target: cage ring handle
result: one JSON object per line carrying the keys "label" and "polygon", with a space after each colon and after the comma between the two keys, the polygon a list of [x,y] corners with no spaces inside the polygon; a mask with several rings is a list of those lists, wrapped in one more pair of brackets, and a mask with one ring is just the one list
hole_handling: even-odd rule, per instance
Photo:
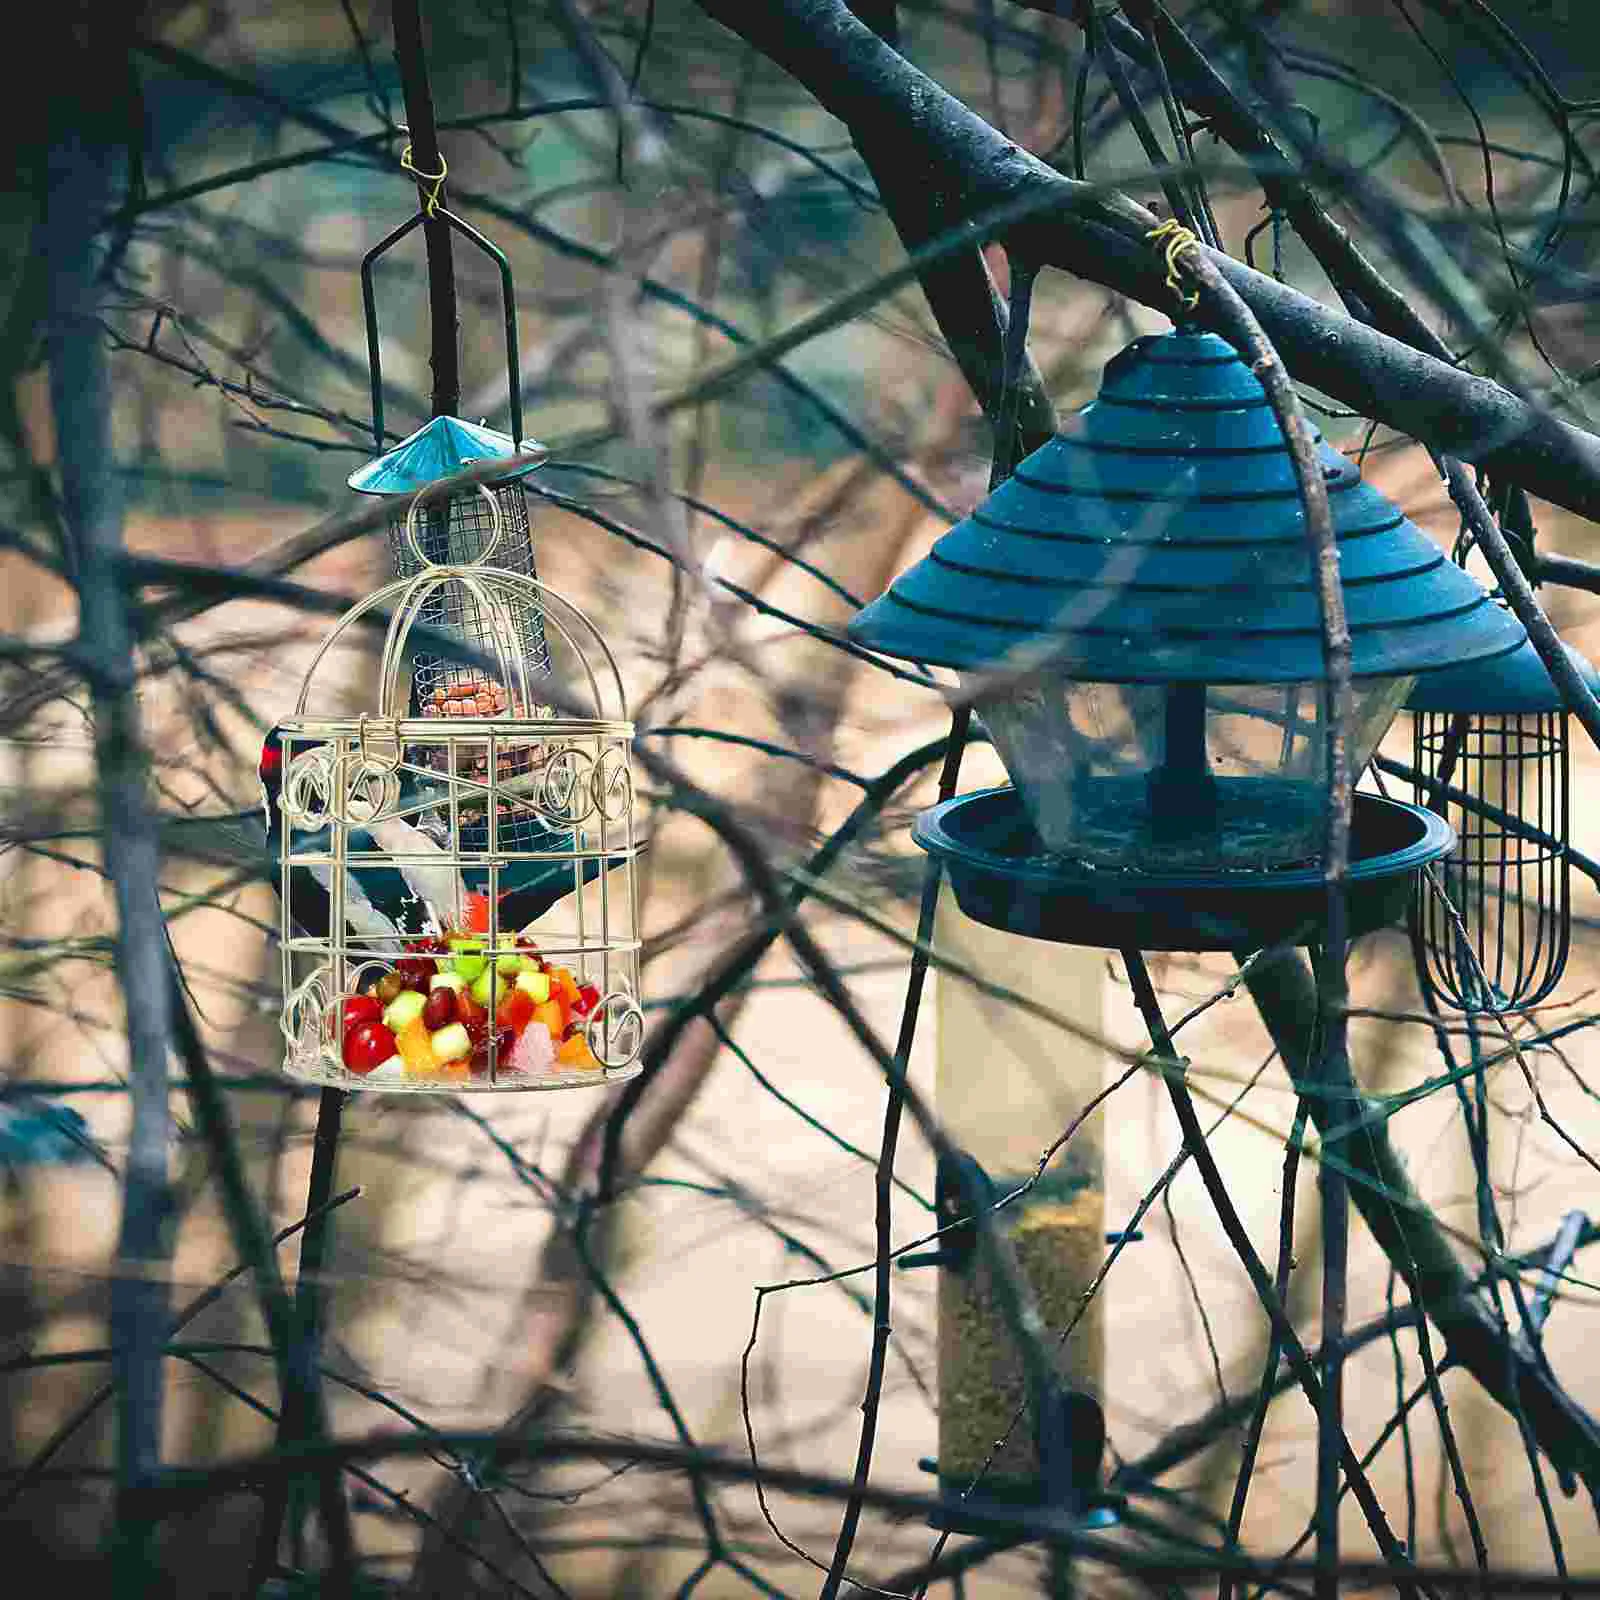
{"label": "cage ring handle", "polygon": [[[492,622],[489,631],[497,678],[509,689],[520,689],[525,699],[531,696],[522,659],[510,643],[515,633],[515,618],[503,592],[508,577],[522,579],[474,563],[463,566],[429,566],[408,581],[405,592],[389,621],[380,662],[380,722],[391,724],[403,716],[399,703],[402,692],[406,640],[429,600],[450,585],[457,585]],[[492,543],[484,553],[492,553]]]}
{"label": "cage ring handle", "polygon": [[[444,206],[436,205],[432,215],[492,259],[500,276],[511,437],[520,449],[522,438],[521,374],[515,288],[510,262],[503,251],[479,231]],[[381,356],[373,269],[380,258],[428,219],[421,209],[378,242],[362,259],[360,272],[370,371],[373,436],[379,453],[386,447]]]}
{"label": "cage ring handle", "polygon": [[485,500],[490,508],[491,526],[489,538],[476,558],[469,562],[436,562],[431,560],[422,549],[417,534],[416,519],[423,502],[436,485],[425,486],[414,498],[408,510],[404,526],[404,535],[410,548],[425,569],[441,566],[482,566],[497,551],[504,538],[504,524],[499,504],[486,484],[479,483],[472,486]]}

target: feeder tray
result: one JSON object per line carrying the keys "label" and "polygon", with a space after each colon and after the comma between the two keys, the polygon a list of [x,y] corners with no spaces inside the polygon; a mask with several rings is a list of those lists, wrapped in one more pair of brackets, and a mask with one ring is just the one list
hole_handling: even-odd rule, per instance
{"label": "feeder tray", "polygon": [[[501,528],[495,498],[485,490],[493,532],[476,564],[428,565],[415,536],[423,494],[413,500],[407,524],[423,570],[376,592],[345,615],[319,648],[304,681],[295,715],[279,722],[273,821],[279,833],[286,1073],[335,1088],[447,1093],[584,1087],[636,1076],[643,1039],[636,931],[631,723],[617,666],[599,633],[581,611],[536,579],[495,569],[491,561]],[[442,601],[451,615],[468,608],[480,626],[470,644],[501,695],[484,694],[471,715],[407,716],[414,630],[438,613]],[[375,715],[315,715],[310,705],[320,666],[358,623],[379,609],[388,609]],[[570,672],[579,714],[537,715],[537,691],[552,680],[527,658],[520,618],[540,613]],[[310,881],[325,893],[327,914],[322,926],[297,926],[293,907]]]}
{"label": "feeder tray", "polygon": [[[920,814],[912,828],[914,842],[943,862],[962,912],[974,920],[1013,933],[1056,942],[1097,947],[1186,952],[1252,950],[1289,939],[1313,942],[1325,916],[1325,887],[1320,864],[1255,872],[1148,873],[1099,869],[1046,853],[1014,786],[1003,786],[957,797]],[[1354,797],[1347,905],[1351,938],[1405,920],[1419,868],[1446,855],[1455,845],[1455,833],[1441,818],[1419,807],[1358,792]]]}

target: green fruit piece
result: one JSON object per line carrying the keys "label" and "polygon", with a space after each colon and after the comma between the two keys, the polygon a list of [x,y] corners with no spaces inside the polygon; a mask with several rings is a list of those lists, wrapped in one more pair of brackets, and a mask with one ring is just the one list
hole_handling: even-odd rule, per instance
{"label": "green fruit piece", "polygon": [[452,971],[437,974],[430,980],[430,990],[447,988],[459,994],[467,986],[467,980],[459,973]]}
{"label": "green fruit piece", "polygon": [[471,996],[480,1006],[492,1010],[497,1001],[499,992],[503,986],[493,969],[485,968],[474,980],[471,986]]}
{"label": "green fruit piece", "polygon": [[454,953],[467,952],[482,952],[485,947],[485,941],[481,936],[456,934],[449,937],[446,941],[448,948]]}
{"label": "green fruit piece", "polygon": [[421,992],[414,990],[404,990],[392,1000],[383,1013],[383,1023],[397,1034],[411,1022],[420,1017],[426,1003],[426,998]]}
{"label": "green fruit piece", "polygon": [[549,1000],[551,991],[551,981],[547,972],[524,970],[517,978],[516,987],[529,995],[535,1003],[543,1003]]}
{"label": "green fruit piece", "polygon": [[488,966],[487,958],[479,953],[460,953],[450,959],[452,970],[467,983],[474,983]]}
{"label": "green fruit piece", "polygon": [[502,975],[508,977],[514,977],[524,970],[524,958],[520,953],[512,952],[497,957],[495,965],[498,972]]}
{"label": "green fruit piece", "polygon": [[472,1044],[465,1025],[453,1023],[431,1034],[431,1043],[434,1056],[438,1062],[443,1063],[464,1058],[471,1054]]}

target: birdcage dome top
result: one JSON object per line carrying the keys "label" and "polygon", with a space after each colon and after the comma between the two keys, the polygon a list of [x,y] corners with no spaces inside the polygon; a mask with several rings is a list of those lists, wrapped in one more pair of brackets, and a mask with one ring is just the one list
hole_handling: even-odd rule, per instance
{"label": "birdcage dome top", "polygon": [[[1183,331],[1138,339],[1107,364],[1098,399],[1070,417],[1060,431],[850,624],[852,638],[886,654],[971,671],[1042,656],[1065,678],[1111,682],[1276,683],[1323,677],[1322,639],[1305,519],[1287,446],[1258,379],[1227,342],[1212,334]],[[1521,626],[1342,456],[1318,440],[1337,539],[1356,676],[1408,676],[1512,651],[1525,638]]]}
{"label": "birdcage dome top", "polygon": [[[474,491],[490,503],[491,532],[476,562],[460,565],[424,564],[419,572],[382,587],[347,611],[323,639],[304,675],[294,716],[283,725],[300,729],[312,720],[330,727],[373,720],[400,723],[406,719],[411,689],[410,663],[417,653],[442,651],[491,676],[506,693],[499,704],[451,721],[464,734],[477,723],[529,717],[535,704],[546,703],[555,714],[538,718],[545,732],[558,735],[567,723],[632,738],[626,694],[616,659],[598,628],[581,609],[539,579],[492,565],[503,527],[490,490],[479,484]],[[351,642],[358,624],[377,626],[387,613],[374,711],[354,717],[341,709],[348,692],[324,682],[321,673],[336,645]],[[530,607],[539,610],[561,656],[559,684],[524,652],[518,614]],[[423,562],[416,522],[426,496],[420,493],[410,505],[404,535]]]}
{"label": "birdcage dome top", "polygon": [[386,495],[414,494],[441,479],[462,471],[473,462],[520,455],[526,457],[494,481],[508,482],[521,477],[546,462],[549,451],[535,440],[518,440],[481,424],[474,424],[452,416],[436,416],[388,452],[364,464],[347,478],[348,487],[363,493]]}

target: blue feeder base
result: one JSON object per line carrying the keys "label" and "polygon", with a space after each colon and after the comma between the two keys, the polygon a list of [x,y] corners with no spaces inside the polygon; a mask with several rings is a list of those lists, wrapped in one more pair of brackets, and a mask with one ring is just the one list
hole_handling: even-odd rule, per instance
{"label": "blue feeder base", "polygon": [[[1192,952],[1252,950],[1291,939],[1304,945],[1318,941],[1325,916],[1325,891],[1319,865],[1253,872],[1137,873],[1092,867],[1045,852],[1014,787],[1006,786],[956,797],[920,814],[913,827],[913,839],[943,862],[960,908],[971,919],[1007,932],[1062,943],[1102,948]],[[1419,868],[1450,853],[1457,840],[1446,822],[1423,808],[1358,792],[1354,798],[1347,900],[1350,938],[1405,921]]]}
{"label": "blue feeder base", "polygon": [[[984,1481],[978,1490],[964,1495],[964,1483],[940,1476],[938,1492],[941,1506],[927,1517],[930,1527],[966,1535],[994,1537],[1003,1528],[1007,1518],[1019,1512],[1052,1510],[1053,1502],[1042,1479]],[[1080,1531],[1093,1532],[1117,1526],[1124,1496],[1097,1490],[1072,1522]],[[926,1457],[918,1463],[923,1470],[937,1475],[937,1461]]]}

